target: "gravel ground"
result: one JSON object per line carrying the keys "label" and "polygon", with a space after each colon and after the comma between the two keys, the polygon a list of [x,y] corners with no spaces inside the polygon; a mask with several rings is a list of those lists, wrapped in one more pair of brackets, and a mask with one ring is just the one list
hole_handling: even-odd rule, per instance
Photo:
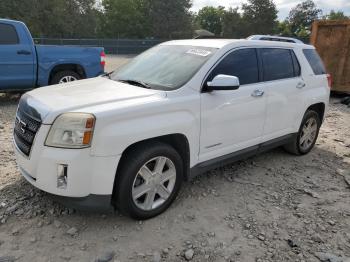
{"label": "gravel ground", "polygon": [[110,72],[118,68],[127,62],[133,57],[135,57],[132,55],[107,55],[106,60],[105,72]]}
{"label": "gravel ground", "polygon": [[310,154],[300,157],[289,155],[280,148],[209,172],[184,185],[179,196],[167,212],[153,219],[141,222],[124,217],[117,212],[108,214],[84,213],[64,207],[54,202],[49,195],[34,188],[21,177],[16,167],[11,140],[12,126],[19,95],[0,95],[0,261],[190,261],[311,261],[350,262],[350,109],[333,98],[316,146]]}

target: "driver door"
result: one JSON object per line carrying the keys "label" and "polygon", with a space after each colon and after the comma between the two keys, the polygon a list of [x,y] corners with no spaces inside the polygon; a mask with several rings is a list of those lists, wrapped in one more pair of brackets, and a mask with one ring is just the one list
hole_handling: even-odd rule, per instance
{"label": "driver door", "polygon": [[13,25],[2,22],[0,25],[0,90],[15,89],[22,89],[31,88],[34,86],[35,74],[34,67],[35,63],[34,59],[34,55],[32,51],[32,46],[27,43],[21,43],[20,38],[15,27]]}
{"label": "driver door", "polygon": [[201,162],[224,155],[259,144],[262,138],[266,112],[266,97],[264,84],[260,81],[261,77],[257,55],[257,50],[254,48],[245,48],[241,49],[237,49],[227,54],[214,68],[207,78],[206,82],[211,81],[216,76],[220,74],[235,76],[239,78],[240,86],[237,90],[219,90],[201,93],[201,124],[200,147],[199,161]]}

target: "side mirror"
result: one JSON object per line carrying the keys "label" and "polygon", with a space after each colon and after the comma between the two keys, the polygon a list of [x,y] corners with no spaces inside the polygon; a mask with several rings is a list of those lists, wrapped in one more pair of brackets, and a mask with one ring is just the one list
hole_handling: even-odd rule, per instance
{"label": "side mirror", "polygon": [[207,91],[222,90],[234,90],[238,89],[240,85],[239,80],[239,78],[235,76],[227,75],[220,74],[220,75],[215,76],[211,82],[207,82],[207,86],[206,89]]}

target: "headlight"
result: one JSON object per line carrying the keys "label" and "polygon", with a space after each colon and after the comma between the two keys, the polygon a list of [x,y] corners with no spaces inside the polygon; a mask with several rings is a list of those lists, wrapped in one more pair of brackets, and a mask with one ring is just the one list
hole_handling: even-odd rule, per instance
{"label": "headlight", "polygon": [[90,146],[92,138],[95,121],[95,117],[91,114],[83,113],[65,113],[56,118],[50,130],[45,143],[46,146],[66,148],[85,148]]}

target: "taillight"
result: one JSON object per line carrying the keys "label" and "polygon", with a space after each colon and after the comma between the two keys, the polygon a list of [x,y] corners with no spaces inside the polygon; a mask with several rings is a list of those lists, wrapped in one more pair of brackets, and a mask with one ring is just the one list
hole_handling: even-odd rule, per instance
{"label": "taillight", "polygon": [[101,51],[100,56],[100,63],[102,67],[105,67],[106,61],[106,56],[104,51]]}
{"label": "taillight", "polygon": [[331,90],[333,80],[331,74],[327,74],[328,86]]}

